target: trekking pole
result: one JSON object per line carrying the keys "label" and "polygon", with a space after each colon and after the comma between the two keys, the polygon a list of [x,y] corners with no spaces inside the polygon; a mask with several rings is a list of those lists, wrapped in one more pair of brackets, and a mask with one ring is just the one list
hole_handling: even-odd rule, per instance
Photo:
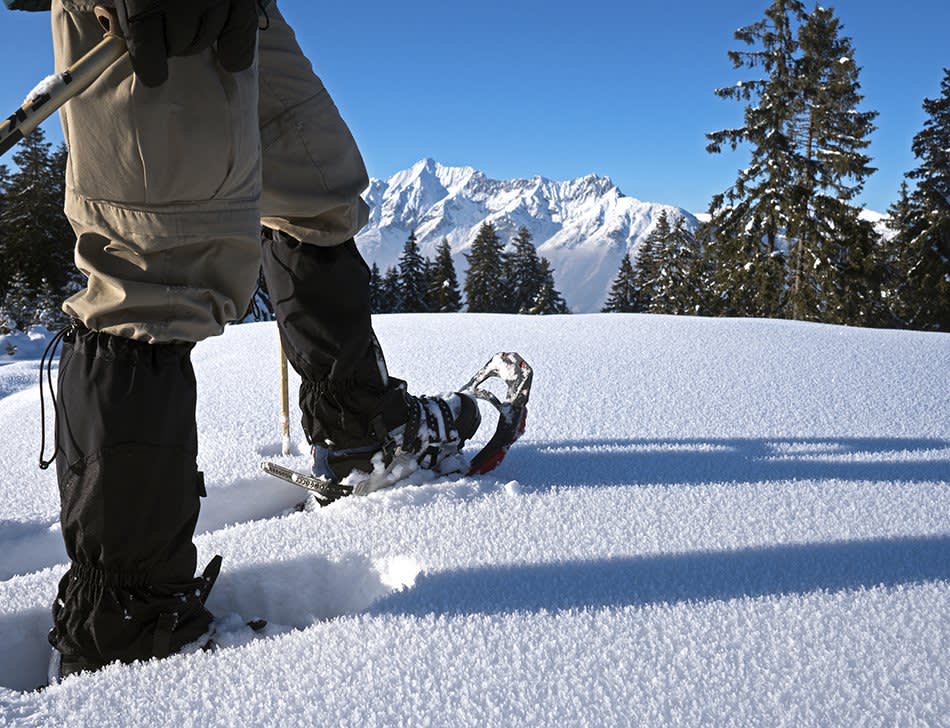
{"label": "trekking pole", "polygon": [[116,33],[117,23],[113,11],[98,6],[95,10],[97,18],[105,31],[104,39],[77,61],[61,73],[52,75],[43,80],[29,95],[21,107],[0,123],[0,155],[4,154],[37,128],[40,124],[71,99],[86,89],[110,66],[127,52],[126,40]]}
{"label": "trekking pole", "polygon": [[289,394],[288,371],[288,361],[282,343],[279,343],[280,377],[280,403],[281,407],[280,418],[280,427],[282,454],[287,457],[290,453]]}

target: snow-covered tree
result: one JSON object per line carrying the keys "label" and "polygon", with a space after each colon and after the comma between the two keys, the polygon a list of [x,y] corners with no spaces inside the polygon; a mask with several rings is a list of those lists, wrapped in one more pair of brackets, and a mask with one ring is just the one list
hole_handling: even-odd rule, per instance
{"label": "snow-covered tree", "polygon": [[914,329],[950,331],[950,68],[946,68],[941,84],[941,95],[937,98],[924,100],[923,107],[927,115],[923,130],[913,138],[912,150],[920,164],[906,175],[917,183],[910,197],[907,215],[901,222],[895,240],[897,274],[900,281],[893,310],[903,325]]}
{"label": "snow-covered tree", "polygon": [[859,209],[850,204],[874,170],[866,153],[876,112],[859,110],[862,99],[854,50],[833,10],[817,7],[809,14],[797,0],[773,0],[763,20],[736,32],[736,38],[753,47],[751,51],[729,53],[736,67],[760,68],[763,77],[716,91],[720,96],[745,102],[743,127],[709,133],[709,152],[746,145],[751,150],[751,163],[739,173],[735,186],[715,197],[710,207],[712,239],[705,255],[713,270],[712,293],[721,313],[766,316],[786,315],[794,318],[863,324],[874,323],[880,312],[880,271],[872,226],[859,219]]}
{"label": "snow-covered tree", "polygon": [[25,330],[33,322],[34,316],[36,293],[27,276],[22,269],[17,268],[13,273],[7,283],[0,309],[3,327],[10,330],[16,329]]}
{"label": "snow-covered tree", "polygon": [[35,299],[33,303],[33,316],[30,324],[42,326],[50,330],[58,329],[65,325],[68,318],[61,308],[63,295],[53,288],[47,279],[43,278]]}
{"label": "snow-covered tree", "polygon": [[648,310],[653,313],[678,314],[696,314],[701,306],[701,292],[698,287],[702,279],[701,272],[701,255],[697,239],[687,227],[684,218],[678,217],[672,225],[665,225],[666,233],[655,241],[656,246],[653,250],[655,268],[650,287],[650,301]]}
{"label": "snow-covered tree", "polygon": [[66,153],[62,146],[54,153],[50,153],[50,144],[46,142],[42,129],[38,129],[21,142],[13,159],[18,169],[4,181],[5,200],[0,209],[0,282],[8,281],[18,269],[35,291],[45,276],[56,290],[64,288],[71,270],[74,235],[63,212]]}
{"label": "snow-covered tree", "polygon": [[785,313],[793,318],[868,325],[875,322],[880,299],[876,237],[871,224],[859,219],[860,210],[849,203],[862,190],[867,177],[874,171],[865,152],[877,113],[857,109],[864,98],[860,93],[859,72],[851,40],[841,34],[841,25],[832,10],[818,7],[806,17],[798,33],[801,54],[797,62],[796,84],[798,115],[792,127],[798,165],[796,176],[787,188],[789,210],[789,281]]}
{"label": "snow-covered tree", "polygon": [[661,266],[663,262],[662,257],[662,251],[671,234],[671,227],[668,213],[664,209],[658,217],[654,227],[644,240],[637,252],[632,285],[636,293],[638,311],[646,311],[651,310]]}
{"label": "snow-covered tree", "polygon": [[780,237],[792,224],[792,211],[787,195],[787,181],[797,178],[800,165],[794,136],[796,132],[795,122],[801,110],[801,101],[796,84],[797,50],[795,27],[805,18],[805,5],[798,0],[773,0],[761,21],[736,30],[735,37],[750,49],[728,52],[735,68],[761,69],[758,77],[715,90],[719,97],[745,102],[743,126],[707,133],[709,153],[719,153],[725,144],[734,149],[747,144],[751,153],[750,165],[741,170],[733,187],[714,197],[709,209],[716,244],[708,246],[707,255],[715,271],[711,284],[721,304],[721,312],[758,316],[774,316],[779,312],[784,281],[784,267],[778,257]]}

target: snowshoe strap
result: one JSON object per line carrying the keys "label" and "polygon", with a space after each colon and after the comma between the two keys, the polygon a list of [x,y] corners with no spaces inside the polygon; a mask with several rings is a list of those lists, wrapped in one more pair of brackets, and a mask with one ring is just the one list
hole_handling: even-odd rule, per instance
{"label": "snowshoe strap", "polygon": [[419,436],[419,432],[421,421],[421,416],[419,404],[414,400],[410,398],[408,410],[408,418],[405,425],[402,440],[402,450],[409,452],[414,452],[419,450],[421,446],[421,442]]}
{"label": "snowshoe strap", "polygon": [[204,570],[201,578],[204,583],[200,588],[200,593],[199,597],[202,604],[204,605],[220,573],[223,559],[221,555],[216,555],[208,564]]}
{"label": "snowshoe strap", "polygon": [[458,440],[458,431],[455,419],[449,406],[445,399],[441,398],[434,399],[441,412],[444,430],[442,439],[445,441],[451,441]]}
{"label": "snowshoe strap", "polygon": [[179,619],[179,614],[175,612],[159,614],[154,635],[152,653],[155,657],[164,658],[169,656],[171,652],[171,640],[172,634],[177,626]]}

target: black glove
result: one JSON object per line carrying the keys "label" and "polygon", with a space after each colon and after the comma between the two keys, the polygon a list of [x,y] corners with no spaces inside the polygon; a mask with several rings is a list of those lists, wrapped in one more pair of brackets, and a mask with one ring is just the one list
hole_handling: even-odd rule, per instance
{"label": "black glove", "polygon": [[126,40],[135,74],[146,86],[157,87],[164,83],[168,78],[167,58],[196,54],[210,47],[217,42],[217,58],[222,67],[229,72],[243,71],[252,65],[256,47],[258,20],[256,0],[116,0],[116,11],[120,26]]}

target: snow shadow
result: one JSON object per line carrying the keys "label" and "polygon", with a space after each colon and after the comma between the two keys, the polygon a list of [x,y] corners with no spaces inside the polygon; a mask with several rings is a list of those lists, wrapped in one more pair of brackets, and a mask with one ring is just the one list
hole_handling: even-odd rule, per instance
{"label": "snow shadow", "polygon": [[650,439],[604,440],[540,444],[528,443],[513,447],[503,467],[518,475],[519,483],[542,491],[555,486],[610,486],[620,484],[692,484],[802,480],[886,481],[897,482],[950,481],[950,441],[933,439],[871,438],[698,438],[694,439]]}
{"label": "snow shadow", "polygon": [[281,561],[242,566],[230,570],[226,561],[207,603],[213,614],[239,613],[244,619],[264,618],[275,628],[304,628],[316,622],[361,612],[383,597],[412,584],[421,568],[411,559],[402,556],[375,562],[360,554],[350,554],[335,561],[316,555],[309,555]]}
{"label": "snow shadow", "polygon": [[950,580],[950,536],[784,545],[723,552],[704,552],[554,563],[480,567],[419,575],[413,588],[383,597],[368,611],[372,614],[414,615],[491,615],[521,612],[551,612],[726,600],[742,598],[846,591]]}
{"label": "snow shadow", "polygon": [[0,551],[0,581],[5,581],[17,575],[30,573],[47,567],[66,562],[67,558],[57,520],[45,522],[41,521],[23,522],[4,520],[0,522],[3,547]]}
{"label": "snow shadow", "polygon": [[0,618],[0,686],[16,690],[31,690],[46,683],[50,651],[47,634],[52,625],[51,611],[47,608],[35,608],[6,615]]}

